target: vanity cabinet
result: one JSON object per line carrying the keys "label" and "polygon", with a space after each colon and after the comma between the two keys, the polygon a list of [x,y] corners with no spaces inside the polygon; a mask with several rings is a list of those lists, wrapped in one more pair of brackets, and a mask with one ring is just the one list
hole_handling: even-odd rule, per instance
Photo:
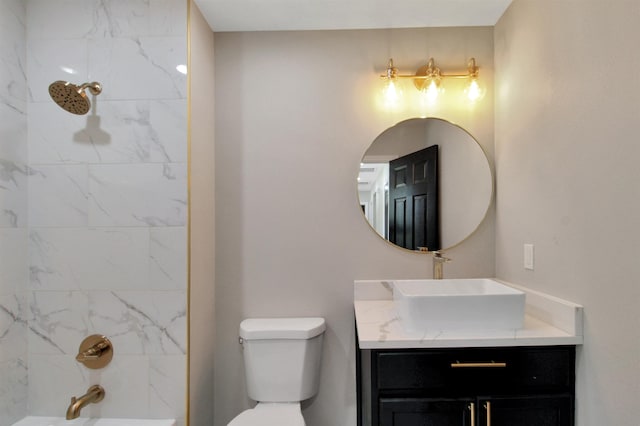
{"label": "vanity cabinet", "polygon": [[359,351],[359,426],[530,426],[571,426],[574,422],[575,346],[541,346],[536,347],[463,348],[383,350],[375,349]]}

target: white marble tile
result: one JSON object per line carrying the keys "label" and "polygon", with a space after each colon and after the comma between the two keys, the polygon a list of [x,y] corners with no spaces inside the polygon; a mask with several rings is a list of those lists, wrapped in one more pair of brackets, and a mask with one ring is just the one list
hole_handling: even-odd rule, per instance
{"label": "white marble tile", "polygon": [[147,356],[136,356],[122,355],[114,345],[114,359],[105,367],[98,370],[91,370],[78,363],[72,355],[31,355],[29,359],[29,389],[30,415],[64,415],[71,397],[83,395],[91,385],[100,384],[105,389],[105,397],[101,402],[82,408],[82,417],[142,418],[149,417],[149,362]]}
{"label": "white marble tile", "polygon": [[108,1],[95,1],[92,13],[93,26],[89,34],[89,38],[107,38],[140,35],[145,35],[149,33],[150,20],[149,5],[149,0],[110,0]]}
{"label": "white marble tile", "polygon": [[151,415],[155,418],[164,418],[171,417],[184,418],[185,414],[186,380],[185,381],[186,367],[186,360],[184,355],[177,356],[150,356],[149,387],[149,394],[150,400],[149,405]]}
{"label": "white marble tile", "polygon": [[150,123],[149,101],[107,101],[98,96],[92,105],[96,109],[83,117],[67,113],[52,102],[30,105],[29,138],[30,164],[88,163],[92,164],[149,162],[151,145],[156,145],[154,133]]}
{"label": "white marble tile", "polygon": [[24,164],[0,158],[0,227],[25,227],[27,224],[27,182],[28,168]]}
{"label": "white marble tile", "polygon": [[111,339],[119,354],[184,354],[186,350],[186,291],[133,291],[99,292],[90,292],[90,321],[93,329],[100,330]]}
{"label": "white marble tile", "polygon": [[187,33],[187,12],[186,3],[181,0],[150,0],[150,35],[159,36],[185,36]]}
{"label": "white marble tile", "polygon": [[74,136],[81,133],[86,126],[86,116],[79,116],[65,112],[53,102],[49,101],[44,103],[30,103],[29,108],[28,139],[29,161],[31,165],[44,164],[58,164],[88,162],[95,160],[99,157],[93,144],[78,143],[74,142]]}
{"label": "white marble tile", "polygon": [[155,162],[187,163],[187,102],[184,98],[179,100],[154,100],[150,102],[151,144],[151,160]]}
{"label": "white marble tile", "polygon": [[[27,70],[29,93],[29,101],[34,102],[52,102],[48,92],[48,86],[56,80],[69,81],[75,84],[81,84],[87,81],[87,41],[82,39],[60,39],[48,38],[40,40],[32,40],[28,41],[27,58]],[[75,22],[77,17],[67,17]]]}
{"label": "white marble tile", "polygon": [[179,0],[79,0],[29,0],[28,24],[30,31],[30,38],[109,38],[136,35],[186,35],[186,2]]}
{"label": "white marble tile", "polygon": [[19,290],[24,290],[28,281],[28,263],[27,258],[28,254],[27,247],[27,230],[24,228],[0,228],[0,295],[8,294],[12,294]]}
{"label": "white marble tile", "polygon": [[89,162],[98,164],[113,163],[136,163],[149,161],[152,131],[150,123],[149,101],[111,101],[98,97],[94,103],[96,114],[90,114],[86,116],[87,121],[86,125],[74,138],[74,143],[88,143],[93,144],[97,157]]}
{"label": "white marble tile", "polygon": [[86,292],[74,291],[36,291],[30,293],[29,310],[29,354],[53,354],[58,355],[62,354],[75,355],[82,340],[89,335],[88,306],[88,296]]}
{"label": "white marble tile", "polygon": [[88,387],[89,370],[78,362],[70,355],[43,355],[31,354],[28,361],[28,376],[29,414],[42,416],[55,414],[64,415],[72,396],[79,396],[85,393]]}
{"label": "white marble tile", "polygon": [[89,222],[90,226],[181,226],[186,224],[187,190],[187,170],[185,164],[139,164],[137,165],[101,165],[89,166],[90,177]]}
{"label": "white marble tile", "polygon": [[150,242],[149,251],[150,255],[149,268],[149,287],[158,290],[182,290],[186,289],[187,266],[187,235],[185,227],[158,227],[150,229]]}
{"label": "white marble tile", "polygon": [[5,47],[5,42],[0,41],[0,71],[0,103],[5,104],[18,111],[25,112],[25,105],[27,98],[27,85],[25,71],[26,61],[25,56],[26,48],[26,44],[17,42],[12,46]]}
{"label": "white marble tile", "polygon": [[27,125],[26,102],[6,100],[0,97],[0,159],[9,160],[24,164],[26,164],[28,159],[27,155],[28,151],[27,146]]}
{"label": "white marble tile", "polygon": [[88,170],[86,166],[80,165],[58,165],[48,166],[43,165],[31,167],[28,181],[29,189],[29,227],[82,227],[88,225]]}
{"label": "white marble tile", "polygon": [[11,295],[7,294],[0,297],[0,361],[5,362],[19,358],[24,358],[27,353],[27,296],[26,292],[17,292]]}
{"label": "white marble tile", "polygon": [[28,37],[31,40],[46,39],[80,39],[91,35],[95,26],[94,17],[97,0],[29,0],[27,10],[27,19]]}
{"label": "white marble tile", "polygon": [[83,415],[90,417],[113,418],[149,418],[149,392],[148,388],[149,378],[149,362],[147,356],[136,356],[124,355],[114,343],[114,357],[109,365],[102,369],[89,371],[89,379],[85,384],[84,389],[78,389],[77,393],[83,393],[90,385],[99,384],[105,389],[105,398],[100,402],[86,407],[83,411]]}
{"label": "white marble tile", "polygon": [[13,41],[15,39],[21,39],[25,37],[26,21],[26,2],[19,0],[3,0],[0,4],[0,35],[2,38],[0,42],[0,47],[4,41],[5,42]]}
{"label": "white marble tile", "polygon": [[24,359],[14,359],[4,362],[0,362],[0,392],[0,425],[10,425],[27,415],[28,394],[27,365]]}
{"label": "white marble tile", "polygon": [[30,104],[29,139],[30,164],[86,163],[95,164],[157,162],[186,162],[187,144],[186,114],[187,106],[185,100],[169,101],[139,101],[109,101],[98,96],[93,104],[95,112],[81,117],[66,113],[52,102],[34,104]]}
{"label": "white marble tile", "polygon": [[13,100],[26,101],[26,75],[25,71],[26,57],[26,2],[18,0],[5,0],[0,3],[0,103],[5,101],[11,104]]}
{"label": "white marble tile", "polygon": [[138,228],[81,229],[75,228],[39,228],[31,230],[29,236],[30,258],[29,265],[31,287],[35,290],[121,289],[136,289],[147,288],[148,281],[149,237],[148,228]]}
{"label": "white marble tile", "polygon": [[160,99],[181,99],[186,98],[186,76],[175,69],[177,65],[186,63],[186,37],[140,37],[138,38],[124,38],[93,40],[89,42],[89,74],[91,79],[102,82],[106,90],[99,96],[111,100]]}

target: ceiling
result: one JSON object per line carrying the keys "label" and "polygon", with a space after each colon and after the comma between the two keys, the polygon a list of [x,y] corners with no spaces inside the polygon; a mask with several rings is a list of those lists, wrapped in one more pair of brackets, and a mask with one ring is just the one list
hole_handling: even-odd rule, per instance
{"label": "ceiling", "polygon": [[312,0],[194,0],[214,32],[247,31],[318,30],[406,28],[465,26],[493,26],[513,0]]}

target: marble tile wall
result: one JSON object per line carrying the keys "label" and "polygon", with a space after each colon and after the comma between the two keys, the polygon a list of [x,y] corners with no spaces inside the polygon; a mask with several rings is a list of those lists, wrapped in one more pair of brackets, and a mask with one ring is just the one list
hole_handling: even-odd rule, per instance
{"label": "marble tile wall", "polygon": [[27,204],[28,200],[27,183],[28,176],[27,153],[27,100],[26,69],[26,11],[25,2],[18,0],[0,0],[0,425],[11,424],[27,414],[27,374],[28,356],[27,352],[28,282],[27,251]]}
{"label": "marble tile wall", "polygon": [[[0,380],[0,414],[17,398],[28,403],[29,415],[64,416],[70,398],[84,393],[90,385],[100,383],[106,390],[105,400],[83,410],[83,414],[104,417],[183,418],[185,405],[186,331],[186,259],[187,169],[186,76],[175,69],[186,62],[186,0],[0,0],[12,14],[23,13],[7,27],[4,8],[0,14],[0,49],[19,49],[19,59],[8,62],[2,53],[0,103],[0,315],[0,376],[11,378],[11,384]],[[48,96],[47,86],[55,80],[103,83],[103,93],[91,98],[93,109],[85,116],[75,116],[59,108]],[[103,370],[88,370],[73,359],[83,338],[94,333],[104,334],[112,340],[115,354],[112,363]],[[9,30],[23,34],[22,45],[5,46]],[[26,384],[14,393],[17,384]]]}

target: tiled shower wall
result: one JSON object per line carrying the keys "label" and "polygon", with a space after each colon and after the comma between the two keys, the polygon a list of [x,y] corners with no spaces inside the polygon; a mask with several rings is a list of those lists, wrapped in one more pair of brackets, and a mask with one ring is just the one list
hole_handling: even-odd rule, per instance
{"label": "tiled shower wall", "polygon": [[[28,224],[26,279],[26,305],[28,361],[28,414],[33,415],[64,415],[71,396],[82,395],[91,384],[101,384],[107,392],[104,401],[85,408],[82,415],[102,417],[183,418],[185,405],[186,329],[186,215],[187,209],[186,76],[177,70],[177,65],[186,65],[186,2],[182,0],[28,0],[26,10],[26,62],[28,117],[28,170],[24,177],[28,185],[28,206],[17,219],[18,224]],[[87,116],[76,116],[59,108],[48,96],[47,86],[57,79],[72,82],[99,81],[103,86],[102,95],[91,97],[92,109]],[[114,346],[114,360],[103,370],[89,370],[73,359],[83,338],[95,333],[109,336]]]}
{"label": "tiled shower wall", "polygon": [[27,414],[27,311],[28,289],[27,244],[27,97],[25,68],[26,58],[26,4],[19,0],[0,0],[0,425],[8,425]]}

